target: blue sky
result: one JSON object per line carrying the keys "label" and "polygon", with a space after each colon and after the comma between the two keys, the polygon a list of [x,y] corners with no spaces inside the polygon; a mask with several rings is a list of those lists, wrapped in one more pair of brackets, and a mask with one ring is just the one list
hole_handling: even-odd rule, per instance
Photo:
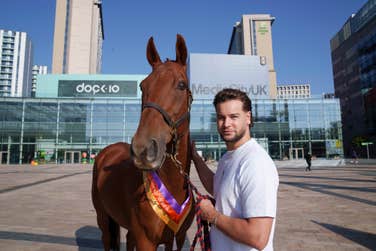
{"label": "blue sky", "polygon": [[[145,55],[147,39],[152,36],[162,59],[168,58],[174,58],[176,34],[181,33],[185,38],[189,52],[198,53],[227,53],[233,25],[240,20],[242,14],[270,14],[276,18],[272,28],[273,46],[275,69],[277,73],[277,83],[310,83],[312,94],[320,94],[326,92],[334,92],[330,50],[330,40],[342,26],[352,13],[356,13],[368,0],[189,0],[185,1],[163,0],[158,1],[146,0],[129,1],[123,0],[103,0],[103,9],[105,38],[103,48],[102,74],[148,74],[151,70]],[[0,29],[23,31],[28,33],[33,43],[34,49],[34,64],[47,65],[51,70],[55,6],[55,0],[1,0]]]}

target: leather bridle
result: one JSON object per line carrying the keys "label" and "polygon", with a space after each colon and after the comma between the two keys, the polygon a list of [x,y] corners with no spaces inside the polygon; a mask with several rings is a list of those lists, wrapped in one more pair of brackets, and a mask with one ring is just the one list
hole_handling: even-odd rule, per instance
{"label": "leather bridle", "polygon": [[177,148],[179,141],[179,140],[182,135],[179,136],[177,129],[187,119],[189,123],[190,117],[190,112],[191,106],[193,99],[190,89],[187,89],[188,93],[188,111],[181,116],[180,118],[175,121],[172,120],[170,115],[159,105],[157,103],[151,102],[146,102],[146,103],[142,105],[142,111],[147,108],[151,108],[156,110],[163,116],[164,120],[170,128],[171,129],[172,141],[172,146],[171,153],[170,153],[166,151],[166,155],[171,157],[174,160],[172,161],[176,161],[180,162],[176,159],[176,157],[178,153]]}

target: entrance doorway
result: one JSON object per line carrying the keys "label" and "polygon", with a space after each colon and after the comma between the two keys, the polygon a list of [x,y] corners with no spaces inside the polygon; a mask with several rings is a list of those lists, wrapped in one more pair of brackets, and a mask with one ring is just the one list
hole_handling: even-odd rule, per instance
{"label": "entrance doorway", "polygon": [[64,163],[69,164],[77,164],[81,163],[81,152],[79,151],[65,151],[64,154]]}
{"label": "entrance doorway", "polygon": [[290,160],[295,159],[300,159],[304,158],[304,148],[290,148],[289,151],[289,156]]}
{"label": "entrance doorway", "polygon": [[0,164],[7,164],[8,162],[8,152],[4,151],[0,151]]}

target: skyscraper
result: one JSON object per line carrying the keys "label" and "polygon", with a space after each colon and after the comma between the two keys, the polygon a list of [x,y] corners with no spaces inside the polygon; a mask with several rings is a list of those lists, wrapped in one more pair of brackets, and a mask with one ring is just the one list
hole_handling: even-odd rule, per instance
{"label": "skyscraper", "polygon": [[[367,157],[367,155],[373,159],[376,155],[376,62],[376,0],[369,0],[357,13],[350,16],[343,26],[333,37],[330,41],[335,95],[340,99],[341,110],[343,129],[345,155],[351,157],[355,150],[358,154],[362,152],[362,157]],[[361,145],[362,140],[372,144],[367,154],[366,147]]]}
{"label": "skyscraper", "polygon": [[228,54],[233,54],[252,55],[260,57],[260,63],[264,65],[268,65],[269,69],[270,95],[273,99],[277,96],[276,79],[276,73],[274,67],[274,63],[272,45],[272,40],[271,27],[275,18],[267,14],[254,14],[252,15],[243,15],[241,21],[236,23],[233,28],[231,39],[228,51]]}
{"label": "skyscraper", "polygon": [[310,84],[288,84],[280,85],[280,83],[277,87],[277,98],[284,99],[294,99],[309,98],[311,97]]}
{"label": "skyscraper", "polygon": [[95,74],[101,72],[102,42],[104,38],[102,10],[102,2],[99,0],[56,0],[55,24],[52,67],[52,74]]}
{"label": "skyscraper", "polygon": [[43,75],[47,74],[47,66],[38,65],[34,65],[32,69],[32,85],[31,96],[34,97],[35,97],[36,90],[37,76],[38,75]]}
{"label": "skyscraper", "polygon": [[11,31],[9,30],[0,30],[0,96],[26,97],[31,95],[31,89],[32,81],[31,76],[33,53],[32,44],[26,32]]}

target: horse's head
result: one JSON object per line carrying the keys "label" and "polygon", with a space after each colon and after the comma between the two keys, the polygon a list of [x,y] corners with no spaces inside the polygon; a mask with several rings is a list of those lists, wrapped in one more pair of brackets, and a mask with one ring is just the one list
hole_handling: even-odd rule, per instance
{"label": "horse's head", "polygon": [[[141,82],[142,98],[142,111],[139,125],[133,139],[131,148],[134,162],[138,168],[146,170],[151,170],[159,168],[163,163],[166,156],[166,151],[176,151],[177,142],[183,130],[189,130],[189,110],[192,99],[188,84],[188,80],[186,71],[187,49],[184,39],[181,35],[177,35],[176,50],[176,60],[172,61],[167,59],[165,63],[161,61],[151,36],[147,46],[147,57],[148,61],[152,67],[152,72]],[[171,147],[172,150],[166,150],[167,146]]]}

